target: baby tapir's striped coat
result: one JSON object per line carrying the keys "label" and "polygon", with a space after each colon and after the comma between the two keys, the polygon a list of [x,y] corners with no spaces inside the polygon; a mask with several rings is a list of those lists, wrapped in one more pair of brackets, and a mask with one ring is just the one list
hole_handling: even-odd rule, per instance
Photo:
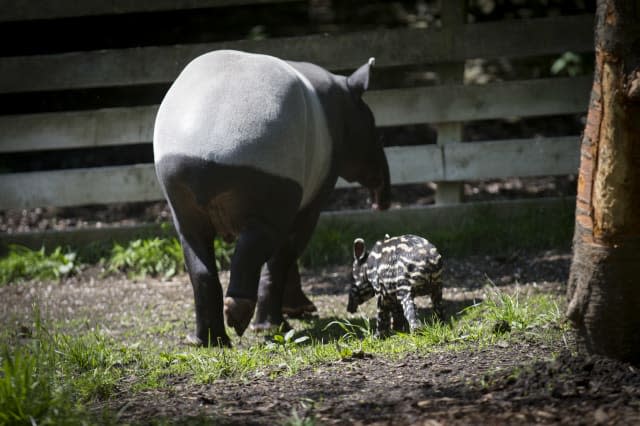
{"label": "baby tapir's striped coat", "polygon": [[420,326],[416,317],[414,296],[430,295],[436,315],[441,317],[442,285],[441,277],[442,269],[442,258],[436,247],[424,238],[413,235],[404,235],[392,238],[387,235],[383,241],[378,241],[368,253],[364,240],[359,238],[354,241],[353,281],[349,293],[348,312],[356,312],[357,306],[376,295],[377,299],[377,336],[384,336],[389,330],[392,315],[394,330],[403,330],[407,320],[412,332]]}

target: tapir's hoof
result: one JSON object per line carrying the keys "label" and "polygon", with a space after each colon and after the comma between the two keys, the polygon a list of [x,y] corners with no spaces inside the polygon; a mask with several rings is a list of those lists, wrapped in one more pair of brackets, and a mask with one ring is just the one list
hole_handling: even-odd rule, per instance
{"label": "tapir's hoof", "polygon": [[312,302],[308,302],[310,303],[304,305],[298,306],[282,306],[282,313],[286,315],[290,318],[302,318],[317,311],[316,306]]}
{"label": "tapir's hoof", "polygon": [[184,339],[183,343],[189,346],[200,347],[204,346],[204,342],[194,334],[188,334]]}
{"label": "tapir's hoof", "polygon": [[298,290],[299,291],[285,294],[282,307],[282,313],[291,318],[300,318],[317,311],[316,307],[302,291]]}
{"label": "tapir's hoof", "polygon": [[230,297],[226,297],[224,300],[224,312],[228,326],[234,329],[238,336],[242,336],[244,332],[247,328],[253,316],[256,304],[256,302],[250,299]]}

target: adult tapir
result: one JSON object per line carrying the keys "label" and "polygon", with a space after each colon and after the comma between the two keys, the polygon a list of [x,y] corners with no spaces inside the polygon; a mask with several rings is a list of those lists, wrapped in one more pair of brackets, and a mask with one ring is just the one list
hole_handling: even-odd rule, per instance
{"label": "adult tapir", "polygon": [[[283,323],[282,304],[284,291],[301,293],[296,260],[307,243],[319,217],[320,207],[340,176],[350,182],[355,181],[372,190],[372,208],[387,209],[390,201],[389,171],[383,148],[376,135],[373,115],[361,96],[368,87],[373,58],[348,77],[335,75],[318,66],[308,63],[286,61],[270,56],[222,49],[199,56],[186,66],[163,99],[156,118],[154,134],[155,170],[171,209],[194,291],[196,318],[196,334],[189,337],[191,343],[230,345],[223,321],[223,311],[229,326],[242,336],[258,304],[254,327],[263,328]],[[230,269],[230,283],[224,300],[216,269],[213,240],[216,235],[237,242]],[[286,286],[287,276],[293,276],[293,286]]]}

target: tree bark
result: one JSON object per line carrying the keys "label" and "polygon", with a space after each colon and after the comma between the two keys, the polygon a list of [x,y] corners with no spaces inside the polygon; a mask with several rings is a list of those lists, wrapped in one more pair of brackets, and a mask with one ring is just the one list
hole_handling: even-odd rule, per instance
{"label": "tree bark", "polygon": [[567,316],[578,331],[578,349],[640,364],[640,0],[598,0],[595,30],[596,67],[586,125],[581,145],[581,159],[578,183],[573,257],[567,291],[568,301]]}

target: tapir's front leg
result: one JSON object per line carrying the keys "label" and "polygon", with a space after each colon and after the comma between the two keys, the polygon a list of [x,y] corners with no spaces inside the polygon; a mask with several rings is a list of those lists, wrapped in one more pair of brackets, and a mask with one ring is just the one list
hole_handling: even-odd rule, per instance
{"label": "tapir's front leg", "polygon": [[283,292],[288,273],[292,265],[295,264],[296,257],[288,241],[270,258],[262,272],[258,296],[258,307],[255,321],[252,326],[253,330],[264,331],[275,327],[282,326],[287,330],[289,327],[282,314],[282,308]]}
{"label": "tapir's front leg", "polygon": [[405,331],[408,324],[404,314],[404,310],[402,304],[398,300],[394,300],[392,306],[392,318],[393,330],[398,331]]}
{"label": "tapir's front leg", "polygon": [[[325,190],[306,208],[299,213],[296,218],[290,240],[294,253],[294,260],[292,261],[285,279],[285,284],[283,290],[282,312],[290,317],[295,318],[318,310],[302,291],[300,275],[298,268],[297,260],[308,244],[319,219],[321,207],[331,191]],[[326,188],[332,188],[332,184]]]}
{"label": "tapir's front leg", "polygon": [[[417,318],[415,302],[414,301],[414,294],[412,290],[399,290],[397,293],[397,297],[403,308],[405,318],[409,324],[410,329],[411,333],[420,328],[420,323]],[[411,287],[405,283],[404,286],[407,287]]]}
{"label": "tapir's front leg", "polygon": [[258,330],[268,329],[285,323],[282,313],[291,313],[298,314],[315,311],[316,309],[312,302],[302,292],[297,260],[309,241],[319,217],[323,197],[320,196],[306,208],[299,212],[296,216],[291,230],[288,237],[263,269],[261,277],[257,312],[254,328]]}
{"label": "tapir's front leg", "polygon": [[283,290],[282,313],[286,315],[290,318],[301,318],[308,314],[315,312],[317,309],[313,303],[305,294],[302,290],[300,273],[299,271],[298,264],[295,260],[291,265],[285,279],[284,289]]}
{"label": "tapir's front leg", "polygon": [[431,299],[434,313],[438,319],[442,321],[445,319],[445,315],[442,302],[443,297],[442,294],[442,281],[439,275],[432,283]]}
{"label": "tapir's front leg", "polygon": [[391,307],[391,302],[387,301],[385,295],[379,294],[377,300],[376,328],[375,337],[378,338],[383,338],[388,336],[390,331]]}

